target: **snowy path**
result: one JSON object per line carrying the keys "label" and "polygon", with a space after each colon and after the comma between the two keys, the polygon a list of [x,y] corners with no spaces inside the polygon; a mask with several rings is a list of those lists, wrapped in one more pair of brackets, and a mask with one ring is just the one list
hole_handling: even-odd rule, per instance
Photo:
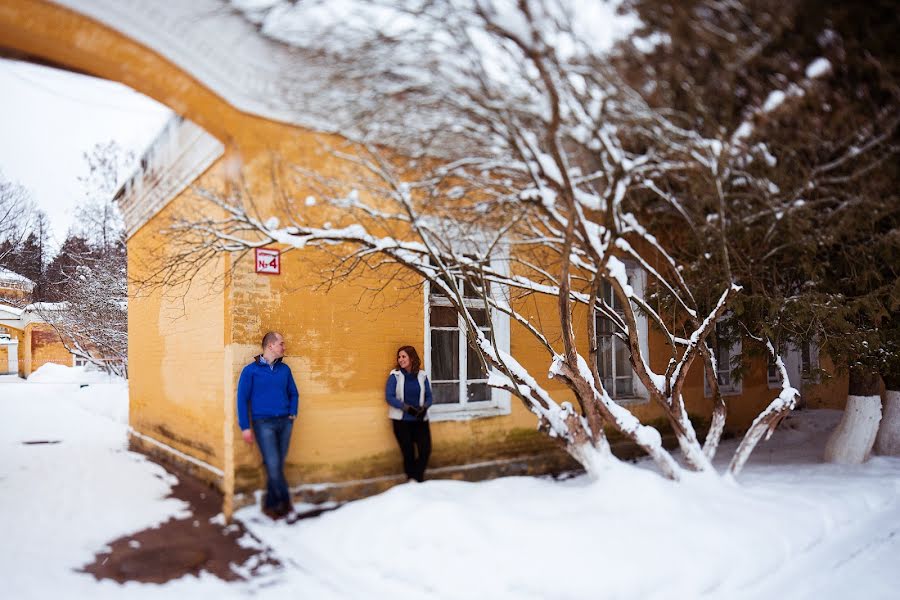
{"label": "snowy path", "polygon": [[0,568],[5,598],[256,598],[377,598],[429,600],[466,598],[551,599],[786,598],[805,600],[895,598],[900,581],[900,459],[878,457],[857,468],[818,463],[827,432],[836,422],[837,413],[824,411],[800,413],[753,457],[738,487],[700,476],[675,485],[644,469],[615,468],[597,485],[580,477],[562,482],[522,477],[475,483],[439,481],[405,485],[291,526],[266,520],[255,507],[243,509],[236,516],[274,551],[285,568],[248,582],[227,584],[211,576],[188,577],[162,585],[116,584],[76,572],[112,539],[158,523],[186,509],[180,501],[165,499],[172,479],[160,467],[126,450],[127,390],[121,383],[96,383],[82,389],[75,384],[0,382],[0,531]]}

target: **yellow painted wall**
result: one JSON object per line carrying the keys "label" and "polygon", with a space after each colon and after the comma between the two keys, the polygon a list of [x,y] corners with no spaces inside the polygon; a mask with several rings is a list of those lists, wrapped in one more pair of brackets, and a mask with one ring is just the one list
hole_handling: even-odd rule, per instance
{"label": "yellow painted wall", "polygon": [[[408,343],[422,350],[424,335],[423,301],[420,294],[399,301],[389,296],[386,301],[390,308],[379,310],[356,307],[365,281],[358,280],[337,286],[326,294],[300,286],[301,281],[315,282],[314,273],[303,273],[308,264],[303,254],[293,252],[284,257],[281,276],[264,276],[250,272],[251,261],[241,261],[234,283],[233,308],[233,378],[260,351],[259,340],[268,329],[284,332],[287,346],[286,363],[291,367],[301,392],[301,406],[287,468],[295,479],[323,481],[354,479],[402,472],[400,458],[389,422],[383,390],[388,372],[393,366],[397,348]],[[534,431],[536,419],[514,400],[511,415],[458,422],[435,422],[431,425],[434,444],[432,466],[454,465],[532,453],[551,444]],[[233,429],[239,485],[251,483],[258,474],[256,453],[238,441],[238,428]]]}
{"label": "yellow painted wall", "polygon": [[[219,469],[224,467],[222,432],[224,416],[224,396],[223,370],[225,352],[222,281],[223,261],[205,265],[197,275],[196,284],[186,287],[148,292],[131,284],[128,319],[130,424],[138,432],[194,457]],[[153,228],[144,228],[128,241],[128,265],[130,278],[140,279],[148,266],[143,259],[160,256],[160,238]],[[177,200],[157,218],[162,222],[183,203]],[[214,481],[218,479],[211,474],[199,472]]]}
{"label": "yellow painted wall", "polygon": [[17,307],[23,307],[31,302],[31,293],[30,293],[23,289],[8,287],[4,287],[2,283],[0,283],[0,304],[5,304]]}
{"label": "yellow painted wall", "polygon": [[47,323],[30,323],[25,327],[24,336],[24,344],[20,344],[20,353],[24,355],[24,366],[22,376],[27,377],[46,363],[54,363],[66,366],[72,366],[72,355],[65,347],[55,330]]}

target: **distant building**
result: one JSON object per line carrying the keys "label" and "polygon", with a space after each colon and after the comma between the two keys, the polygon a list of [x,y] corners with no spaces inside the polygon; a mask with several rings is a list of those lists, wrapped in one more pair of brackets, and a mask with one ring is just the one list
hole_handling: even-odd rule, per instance
{"label": "distant building", "polygon": [[23,307],[31,303],[35,283],[28,278],[3,267],[0,267],[0,304]]}
{"label": "distant building", "polygon": [[36,369],[49,362],[70,366],[75,365],[75,359],[65,346],[56,331],[40,316],[40,312],[53,306],[31,304],[34,283],[29,279],[12,271],[0,267],[0,375],[17,375],[21,377],[27,377]]}

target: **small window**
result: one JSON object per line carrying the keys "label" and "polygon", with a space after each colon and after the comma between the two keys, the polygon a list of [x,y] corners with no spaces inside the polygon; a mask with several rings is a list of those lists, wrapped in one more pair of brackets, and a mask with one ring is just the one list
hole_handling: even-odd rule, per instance
{"label": "small window", "polygon": [[[729,337],[724,322],[718,321],[715,328],[715,338],[710,346],[713,351],[716,362],[716,375],[720,392],[724,395],[735,395],[743,393],[741,383],[734,373],[734,364],[738,361],[742,351],[742,344],[740,339],[732,341]],[[710,396],[712,392],[704,376],[704,390],[706,396]]]}
{"label": "small window", "polygon": [[[435,404],[454,404],[462,406],[472,403],[492,401],[491,388],[487,385],[488,375],[478,353],[471,348],[464,323],[446,295],[436,286],[431,286],[428,311],[429,317],[431,384]],[[489,317],[480,291],[470,286],[463,286],[461,280],[458,285],[464,294],[464,303],[482,332],[489,336]]]}
{"label": "small window", "polygon": [[[624,400],[646,398],[646,392],[634,372],[630,359],[630,350],[627,342],[617,335],[621,331],[614,321],[598,313],[596,317],[597,353],[597,366],[603,385],[610,397],[616,400]],[[626,272],[629,284],[638,296],[643,295],[643,272],[636,264],[626,263]],[[602,290],[602,298],[617,314],[624,315],[623,307],[609,283],[604,282]],[[647,349],[647,318],[636,311],[638,330],[642,348]]]}
{"label": "small window", "polygon": [[84,367],[88,365],[89,361],[85,357],[79,356],[73,354],[73,367]]}
{"label": "small window", "polygon": [[818,346],[813,342],[808,342],[801,345],[800,352],[800,360],[801,376],[804,381],[813,381],[815,378],[815,373],[819,368]]}

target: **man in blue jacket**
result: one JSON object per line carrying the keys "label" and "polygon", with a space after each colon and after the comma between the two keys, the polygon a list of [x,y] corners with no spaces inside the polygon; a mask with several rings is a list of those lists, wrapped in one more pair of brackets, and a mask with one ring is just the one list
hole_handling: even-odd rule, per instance
{"label": "man in blue jacket", "polygon": [[269,332],[262,339],[263,352],[241,371],[237,391],[237,409],[239,424],[245,442],[252,444],[255,438],[263,460],[267,478],[267,490],[262,511],[273,519],[282,518],[292,511],[291,497],[284,471],[284,465],[289,446],[293,422],[297,415],[299,394],[290,369],[282,360],[285,353],[285,343],[282,335],[276,332]]}

